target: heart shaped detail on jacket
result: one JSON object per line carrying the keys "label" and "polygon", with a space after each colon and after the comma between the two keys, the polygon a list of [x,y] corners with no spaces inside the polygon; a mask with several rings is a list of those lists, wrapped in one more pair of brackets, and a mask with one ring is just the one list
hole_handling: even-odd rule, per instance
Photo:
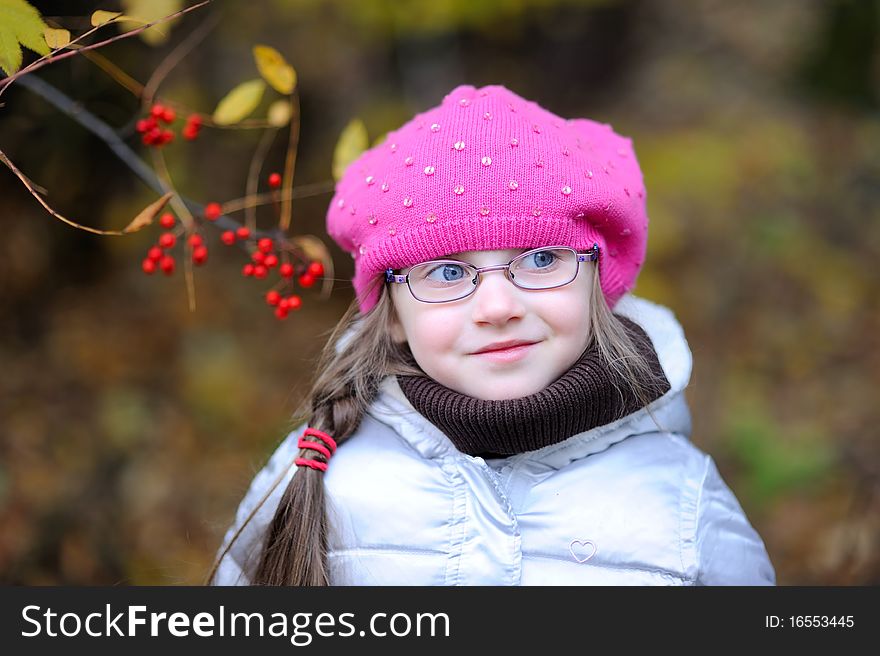
{"label": "heart shaped detail on jacket", "polygon": [[[596,544],[589,540],[580,540],[574,539],[570,544],[570,552],[574,558],[579,563],[583,563],[589,560],[596,554],[597,549]],[[589,545],[591,549],[590,553],[585,556],[578,556],[574,548],[576,544],[586,547]]]}

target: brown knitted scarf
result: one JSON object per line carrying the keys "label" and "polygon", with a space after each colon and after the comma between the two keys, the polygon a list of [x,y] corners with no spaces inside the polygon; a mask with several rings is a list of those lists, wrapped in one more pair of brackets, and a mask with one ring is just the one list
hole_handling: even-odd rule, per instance
{"label": "brown knitted scarf", "polygon": [[[428,376],[397,376],[402,391],[413,406],[447,436],[461,452],[481,457],[503,457],[536,449],[560,442],[576,434],[612,422],[643,407],[627,383],[610,368],[604,365],[594,341],[566,373],[541,391],[521,398],[497,400],[483,400],[451,390]],[[650,339],[641,327],[626,317],[615,315],[622,323],[658,378],[656,384],[650,386],[649,403],[671,389]]]}

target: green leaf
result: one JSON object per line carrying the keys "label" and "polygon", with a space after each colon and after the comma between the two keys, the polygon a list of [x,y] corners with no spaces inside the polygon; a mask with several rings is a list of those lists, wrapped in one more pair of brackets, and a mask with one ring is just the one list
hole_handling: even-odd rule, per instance
{"label": "green leaf", "polygon": [[213,115],[213,121],[220,125],[229,125],[237,123],[252,113],[260,103],[267,84],[261,79],[254,79],[240,84],[230,91],[218,104]]}
{"label": "green leaf", "polygon": [[255,45],[252,50],[259,71],[263,78],[278,92],[287,95],[291,94],[296,83],[296,73],[279,52],[271,47],[263,45]]}
{"label": "green leaf", "polygon": [[366,127],[362,120],[356,118],[351,120],[342,132],[334,150],[332,169],[334,180],[339,181],[349,164],[358,158],[366,149],[369,143]]}
{"label": "green leaf", "polygon": [[8,75],[12,75],[20,69],[23,56],[21,45],[41,55],[47,55],[50,51],[45,41],[43,34],[48,27],[42,20],[39,12],[24,0],[0,0],[0,67]]}

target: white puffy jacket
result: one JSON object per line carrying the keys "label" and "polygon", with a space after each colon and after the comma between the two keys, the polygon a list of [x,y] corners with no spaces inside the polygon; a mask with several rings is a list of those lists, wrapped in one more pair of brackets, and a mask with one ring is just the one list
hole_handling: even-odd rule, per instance
{"label": "white puffy jacket", "polygon": [[[713,459],[690,442],[691,420],[684,393],[691,374],[692,357],[681,326],[669,309],[628,293],[613,310],[637,322],[650,337],[672,389],[650,405],[663,430],[658,429],[644,408],[616,421],[569,437],[560,443],[516,455],[488,460],[460,453],[447,437],[409,404],[394,376],[387,377],[357,432],[338,448],[324,474],[331,531],[328,558],[332,585],[775,585],[775,573],[762,541],[718,471]],[[223,547],[283,469],[286,475],[221,562],[215,581],[219,585],[248,584],[268,526],[283,490],[298,468],[292,466],[304,424],[288,435],[253,481],[224,540]]]}

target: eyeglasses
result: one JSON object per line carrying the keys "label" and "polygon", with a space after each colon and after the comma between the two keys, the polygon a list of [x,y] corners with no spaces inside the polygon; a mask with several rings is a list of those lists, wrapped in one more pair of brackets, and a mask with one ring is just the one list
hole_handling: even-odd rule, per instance
{"label": "eyeglasses", "polygon": [[474,292],[479,284],[483,272],[503,268],[508,279],[520,288],[530,290],[544,290],[563,286],[572,282],[577,277],[580,261],[598,261],[600,247],[595,243],[587,252],[579,252],[572,248],[561,246],[542,247],[527,251],[511,259],[507,264],[479,267],[461,261],[449,259],[429,261],[412,266],[406,275],[398,275],[393,268],[386,269],[386,283],[406,283],[413,297],[420,301],[428,303],[440,303],[454,301],[468,296]]}

